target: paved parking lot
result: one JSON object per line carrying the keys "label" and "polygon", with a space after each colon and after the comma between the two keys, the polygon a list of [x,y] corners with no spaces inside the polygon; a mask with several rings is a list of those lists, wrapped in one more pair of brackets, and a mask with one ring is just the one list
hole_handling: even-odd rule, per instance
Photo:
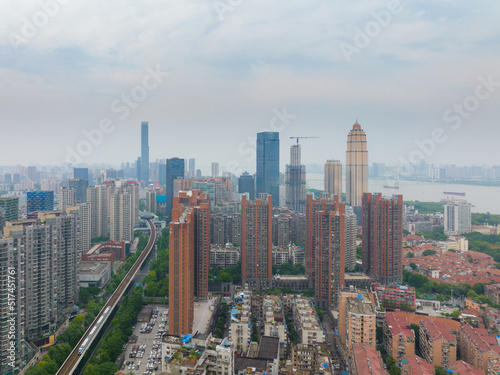
{"label": "paved parking lot", "polygon": [[120,370],[128,374],[131,372],[136,375],[149,374],[159,374],[162,370],[162,357],[161,334],[162,331],[168,332],[168,307],[163,305],[153,306],[153,314],[150,322],[137,322],[132,334],[137,336],[137,342],[129,342],[125,350],[125,360],[124,364]]}

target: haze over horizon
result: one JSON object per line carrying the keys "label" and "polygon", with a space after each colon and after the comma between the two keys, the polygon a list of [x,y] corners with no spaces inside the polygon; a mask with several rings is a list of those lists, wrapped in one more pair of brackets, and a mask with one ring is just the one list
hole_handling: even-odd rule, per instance
{"label": "haze over horizon", "polygon": [[328,159],[340,159],[344,164],[347,135],[357,118],[367,135],[369,162],[384,162],[392,166],[409,159],[413,151],[426,150],[425,163],[468,165],[500,163],[497,153],[497,127],[500,93],[499,2],[488,1],[477,4],[463,1],[453,2],[361,1],[345,3],[286,1],[168,1],[150,0],[139,3],[130,1],[84,2],[53,0],[42,3],[0,3],[1,56],[0,63],[1,111],[3,120],[0,159],[1,165],[65,163],[69,149],[74,150],[87,139],[82,131],[93,132],[104,121],[109,131],[80,158],[82,164],[134,162],[140,153],[140,122],[150,121],[150,160],[174,157],[195,158],[199,167],[218,160],[222,172],[237,164],[239,169],[255,171],[253,152],[257,131],[280,130],[282,166],[288,163],[290,136],[318,136],[322,138],[301,141],[303,164],[322,164]]}

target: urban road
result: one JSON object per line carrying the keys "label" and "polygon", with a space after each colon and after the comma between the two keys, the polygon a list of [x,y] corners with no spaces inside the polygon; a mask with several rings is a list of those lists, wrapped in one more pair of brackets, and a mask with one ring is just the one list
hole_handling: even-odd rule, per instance
{"label": "urban road", "polygon": [[[142,265],[149,255],[155,244],[156,240],[156,228],[150,219],[147,222],[150,228],[150,235],[148,243],[139,257],[115,291],[101,310],[80,340],[56,374],[57,375],[72,375],[85,354],[79,355],[78,350],[86,339],[89,338],[89,341],[86,347],[87,348],[91,345],[94,338],[98,336],[98,332],[104,325],[103,323],[97,328],[97,332],[92,335],[92,337],[89,337],[91,330],[96,326],[99,319],[103,314],[105,310],[109,307],[109,311],[113,311],[119,301],[132,281]],[[105,319],[110,315],[109,313]]]}

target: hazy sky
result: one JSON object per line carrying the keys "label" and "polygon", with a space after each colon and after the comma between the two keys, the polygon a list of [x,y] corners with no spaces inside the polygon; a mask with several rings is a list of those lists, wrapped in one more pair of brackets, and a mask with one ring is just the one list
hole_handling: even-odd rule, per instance
{"label": "hazy sky", "polygon": [[[212,160],[220,162],[221,170],[256,169],[252,152],[257,132],[264,129],[280,130],[282,166],[289,161],[290,136],[318,136],[322,137],[303,141],[303,162],[322,164],[333,157],[345,162],[346,135],[357,118],[367,134],[370,161],[392,164],[418,156],[416,141],[427,139],[425,160],[431,163],[500,164],[498,149],[500,86],[500,5],[499,1],[402,1],[354,0],[350,1],[280,0],[145,0],[139,1],[119,0],[0,1],[0,108],[1,132],[0,165],[37,163],[46,164],[76,160],[87,163],[134,161],[140,153],[140,121],[147,120],[150,125],[150,160],[175,156],[197,158],[197,167],[206,168]],[[94,134],[95,144],[87,143],[83,130]]]}

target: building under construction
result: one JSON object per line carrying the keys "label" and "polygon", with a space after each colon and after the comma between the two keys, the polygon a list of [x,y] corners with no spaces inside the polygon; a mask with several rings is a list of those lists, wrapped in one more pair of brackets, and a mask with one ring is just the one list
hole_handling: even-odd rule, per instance
{"label": "building under construction", "polygon": [[298,212],[305,212],[306,188],[306,166],[301,164],[301,147],[299,144],[291,145],[290,152],[290,164],[286,166],[285,182],[286,188],[286,206],[292,210]]}

